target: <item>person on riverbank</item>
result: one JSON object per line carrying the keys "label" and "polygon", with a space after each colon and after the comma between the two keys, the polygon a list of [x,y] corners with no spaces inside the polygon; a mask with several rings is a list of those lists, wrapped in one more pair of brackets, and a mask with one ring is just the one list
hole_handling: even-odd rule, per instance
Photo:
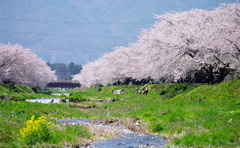
{"label": "person on riverbank", "polygon": [[136,94],[140,94],[147,95],[149,90],[145,87],[141,88],[143,89],[137,89],[136,87]]}
{"label": "person on riverbank", "polygon": [[143,96],[144,94],[147,95],[149,90],[148,89],[144,87],[143,92]]}
{"label": "person on riverbank", "polygon": [[137,87],[135,90],[136,94],[140,93],[139,92],[139,89]]}

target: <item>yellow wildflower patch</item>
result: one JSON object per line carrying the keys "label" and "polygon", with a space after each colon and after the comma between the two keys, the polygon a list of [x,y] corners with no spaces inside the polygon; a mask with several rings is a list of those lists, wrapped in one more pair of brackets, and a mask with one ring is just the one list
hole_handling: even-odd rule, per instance
{"label": "yellow wildflower patch", "polygon": [[34,115],[32,115],[31,119],[26,122],[26,127],[25,127],[21,129],[20,128],[20,133],[22,137],[22,138],[26,137],[27,134],[30,134],[34,132],[38,132],[40,127],[43,126],[47,126],[47,128],[51,128],[51,123],[49,122],[47,122],[47,117],[45,116],[40,117],[37,119],[36,120]]}

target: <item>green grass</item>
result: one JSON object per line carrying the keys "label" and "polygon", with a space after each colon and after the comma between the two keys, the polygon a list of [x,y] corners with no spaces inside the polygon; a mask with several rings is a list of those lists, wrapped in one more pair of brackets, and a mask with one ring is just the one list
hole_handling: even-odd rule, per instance
{"label": "green grass", "polygon": [[[46,142],[41,144],[41,146],[50,146],[69,145],[65,143],[68,143],[73,146],[80,143],[86,139],[91,137],[84,127],[80,126],[66,126],[57,124],[54,119],[79,118],[104,118],[108,117],[121,118],[131,118],[137,120],[148,121],[146,128],[153,132],[166,137],[170,142],[170,146],[175,145],[183,147],[240,147],[240,141],[240,79],[228,82],[223,82],[215,85],[197,84],[159,84],[133,85],[99,87],[95,87],[84,90],[70,90],[74,99],[85,100],[95,99],[94,101],[88,102],[80,102],[75,104],[83,104],[87,105],[92,104],[99,106],[98,108],[84,110],[70,107],[74,103],[60,104],[46,104],[22,102],[18,103],[14,101],[0,101],[0,147],[18,147],[27,146],[21,140],[19,130],[24,127],[26,122],[33,114],[37,117],[43,116],[47,116],[50,122],[55,125],[55,134],[52,135],[52,139]],[[36,95],[26,88],[21,88],[19,92],[10,92],[8,87],[0,85],[0,94],[12,94],[28,97],[29,94]],[[140,95],[135,94],[135,87],[140,88],[147,87],[149,91],[148,95]],[[122,100],[114,102],[97,102],[96,99],[105,99],[108,98],[117,98]],[[120,89],[125,91],[121,94],[112,94],[112,90],[118,90]],[[98,92],[99,88],[103,89]]]}
{"label": "green grass", "polygon": [[[118,89],[127,89],[125,94],[118,95],[117,98],[122,98],[121,101],[109,103],[105,103],[99,108],[88,111],[85,111],[85,113],[102,118],[109,117],[124,118],[129,117],[138,120],[150,121],[148,128],[153,132],[157,132],[161,135],[165,136],[170,140],[171,144],[187,147],[201,146],[220,147],[235,147],[240,146],[240,133],[239,135],[240,127],[239,109],[240,101],[240,80],[236,80],[229,82],[224,82],[215,85],[193,84],[149,84],[145,86],[151,90],[147,96],[134,94],[135,86],[118,86]],[[102,88],[103,92],[101,94],[102,96],[105,92],[109,97],[109,92],[117,87],[110,86]],[[92,87],[91,89],[84,91],[84,93],[95,91]],[[163,96],[158,94],[163,91],[167,92]],[[101,95],[95,93],[95,97]],[[198,102],[201,97],[202,101]],[[136,86],[140,87],[144,86]]]}
{"label": "green grass", "polygon": [[0,87],[0,92],[2,93],[11,92],[26,93],[34,93],[34,91],[29,87],[25,85],[14,85],[14,87],[12,87],[8,84],[1,84]]}
{"label": "green grass", "polygon": [[[48,93],[51,91],[47,90],[41,91],[37,88],[24,85],[20,85],[16,84],[13,86],[8,85],[10,84],[0,84],[0,99],[11,100],[20,101],[20,100],[22,101],[26,99],[43,98],[55,97],[56,96],[51,96],[46,94],[47,91]],[[35,93],[34,90],[41,92],[39,93]]]}
{"label": "green grass", "polygon": [[18,101],[19,102],[13,101],[8,101],[0,100],[0,147],[23,147],[27,145],[21,141],[20,129],[24,127],[26,123],[26,121],[30,119],[33,114],[37,117],[46,116],[50,122],[52,122],[54,126],[54,131],[50,140],[40,145],[50,145],[52,144],[61,146],[66,143],[73,144],[77,144],[77,140],[80,142],[79,138],[90,138],[90,134],[86,130],[86,129],[81,126],[71,127],[59,124],[55,122],[55,119],[76,118],[88,118],[88,115],[82,114],[80,110],[75,108],[70,108],[65,104],[48,104],[34,103]]}

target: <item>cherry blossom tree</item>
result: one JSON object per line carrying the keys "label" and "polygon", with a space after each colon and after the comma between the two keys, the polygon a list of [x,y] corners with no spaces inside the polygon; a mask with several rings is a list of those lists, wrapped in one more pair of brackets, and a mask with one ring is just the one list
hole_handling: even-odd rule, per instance
{"label": "cherry blossom tree", "polygon": [[94,62],[84,65],[81,73],[74,78],[82,83],[81,84],[89,87],[96,84],[108,85],[118,81],[125,83],[129,79],[135,82],[139,82],[143,81],[147,83],[151,82],[155,83],[166,82],[205,82],[212,83],[222,81],[226,75],[231,75],[236,78],[240,76],[240,3],[233,3],[231,4],[223,4],[219,7],[210,11],[197,9],[188,11],[164,14],[155,16],[158,21],[150,29],[142,31],[136,43],[132,43],[127,47],[116,47],[114,51],[106,54],[102,57]]}
{"label": "cherry blossom tree", "polygon": [[0,47],[0,83],[14,83],[31,85],[41,87],[39,88],[44,88],[46,85],[46,83],[56,79],[55,72],[50,69],[44,61],[40,59],[28,49],[25,48],[20,45],[1,44]]}
{"label": "cherry blossom tree", "polygon": [[238,16],[239,10],[239,3],[235,3],[222,6],[213,11],[199,10],[194,10],[180,13],[163,15],[158,17],[161,18],[170,25],[169,29],[176,30],[171,34],[175,36],[167,36],[165,42],[170,41],[172,45],[176,46],[178,48],[178,55],[180,55],[173,59],[176,60],[175,64],[179,69],[178,73],[184,80],[189,73],[193,75],[193,81],[197,81],[195,79],[200,77],[195,74],[206,73],[202,75],[208,77],[206,81],[219,81],[223,79],[225,75],[231,72],[237,73],[239,66],[239,46],[240,24],[239,26],[240,17]]}

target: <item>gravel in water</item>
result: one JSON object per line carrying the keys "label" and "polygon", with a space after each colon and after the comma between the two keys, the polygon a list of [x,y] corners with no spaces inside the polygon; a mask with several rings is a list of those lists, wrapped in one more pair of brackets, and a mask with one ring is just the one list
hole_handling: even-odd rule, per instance
{"label": "gravel in water", "polygon": [[110,139],[104,140],[99,140],[94,144],[89,145],[86,147],[91,148],[146,148],[144,147],[153,148],[161,148],[169,141],[164,140],[161,136],[151,135],[143,134],[139,133],[129,130],[122,126],[112,126],[104,124],[94,124],[90,121],[97,120],[99,120],[100,121],[104,119],[73,119],[71,120],[65,120],[59,121],[60,123],[65,124],[69,124],[73,125],[78,124],[93,126],[98,126],[106,128],[118,128],[122,129],[123,133],[123,137],[119,138]]}

